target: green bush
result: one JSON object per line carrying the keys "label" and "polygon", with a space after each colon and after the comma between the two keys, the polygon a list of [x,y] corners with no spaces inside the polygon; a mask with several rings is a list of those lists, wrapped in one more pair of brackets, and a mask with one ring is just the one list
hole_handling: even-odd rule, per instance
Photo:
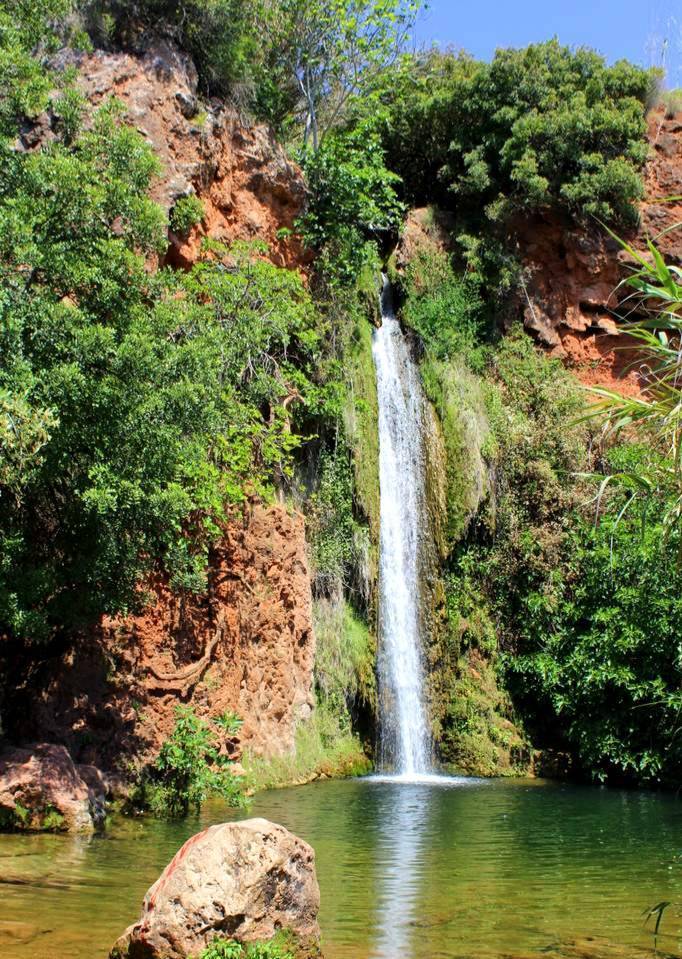
{"label": "green bush", "polygon": [[233,762],[221,749],[221,738],[237,731],[241,723],[234,717],[228,715],[209,721],[197,716],[191,707],[177,706],[176,719],[172,734],[163,744],[155,762],[145,770],[132,800],[134,806],[149,809],[155,817],[175,819],[186,817],[191,809],[199,810],[204,801],[211,795],[219,796],[233,806],[242,806],[246,802],[244,777],[235,775],[232,770]]}
{"label": "green bush", "polygon": [[169,218],[171,227],[173,231],[181,236],[186,236],[194,226],[200,223],[205,214],[204,204],[196,195],[193,194],[179,198],[171,209]]}
{"label": "green bush", "polygon": [[322,450],[317,465],[317,483],[306,504],[308,537],[310,544],[311,562],[316,594],[332,596],[351,585],[360,550],[365,539],[365,529],[355,520],[353,505],[353,476],[347,450],[340,443],[335,451]]}
{"label": "green bush", "polygon": [[294,959],[293,947],[294,939],[291,934],[284,932],[279,934],[269,942],[253,943],[244,944],[233,940],[220,939],[215,941],[201,953],[198,959]]}
{"label": "green bush", "polygon": [[[73,0],[47,0],[39,4],[28,3],[23,0],[4,0],[0,12],[0,86],[3,92],[0,102],[0,138],[8,137],[11,142],[18,120],[36,117],[47,106],[50,93],[54,90],[55,76],[44,67],[44,54],[55,51],[61,44],[60,30],[73,7]],[[43,58],[33,55],[37,51],[42,51]]]}
{"label": "green bush", "polygon": [[327,272],[328,278],[349,284],[354,283],[370,255],[366,247],[367,241],[397,230],[404,210],[395,192],[399,178],[387,168],[385,152],[381,144],[375,120],[370,118],[347,130],[332,132],[326,137],[317,151],[307,151],[302,159],[310,191],[309,206],[299,225],[306,243],[319,252],[322,258],[321,269]]}
{"label": "green bush", "polygon": [[455,199],[460,212],[470,211],[472,218],[498,220],[520,210],[527,211],[559,204],[572,211],[631,223],[637,218],[636,203],[642,194],[641,170],[647,157],[645,109],[650,105],[659,76],[622,61],[608,67],[601,56],[585,48],[573,51],[554,40],[519,50],[499,50],[490,64],[475,61],[466,55],[432,52],[404,60],[387,81],[383,100],[388,106],[384,140],[393,167],[403,178],[410,200],[440,200],[446,207]]}
{"label": "green bush", "polygon": [[443,251],[419,248],[409,262],[402,282],[406,295],[401,314],[405,323],[419,334],[431,359],[446,360],[465,354],[475,363],[474,352],[479,346],[487,328],[488,317],[482,295],[480,277],[472,272],[458,274],[452,267],[450,255]]}
{"label": "green bush", "polygon": [[312,386],[304,368],[320,350],[312,304],[299,277],[262,259],[262,248],[209,246],[190,272],[147,274],[144,256],[164,249],[166,225],[160,208],[146,196],[160,165],[141,136],[121,122],[121,107],[112,100],[95,113],[88,128],[77,133],[73,122],[51,149],[29,153],[8,152],[0,195],[0,312],[0,432],[3,511],[0,517],[0,628],[27,640],[49,639],[57,630],[86,625],[103,613],[116,614],[138,606],[145,598],[138,584],[149,571],[163,565],[177,588],[202,589],[207,553],[230,509],[254,494],[268,497],[275,481],[285,482],[299,440],[283,401],[292,392],[305,403]]}
{"label": "green bush", "polygon": [[[453,634],[452,701],[443,718],[443,754],[463,765],[477,755],[482,764],[499,765],[501,748],[523,757],[524,748],[515,731],[521,720],[537,746],[571,752],[578,771],[601,781],[653,784],[678,782],[682,765],[682,750],[677,736],[682,670],[677,630],[681,614],[682,577],[677,561],[679,530],[664,538],[664,517],[638,500],[618,518],[629,494],[615,487],[606,492],[610,507],[595,524],[592,487],[580,476],[588,467],[589,432],[578,420],[585,403],[577,385],[559,363],[544,356],[521,331],[502,339],[492,354],[484,386],[492,435],[484,447],[494,481],[489,499],[450,558],[447,581],[448,617]],[[621,444],[597,464],[606,474],[635,472],[651,451]],[[512,698],[514,712],[505,701],[505,688]]]}
{"label": "green bush", "polygon": [[[576,518],[565,545],[557,601],[544,630],[527,635],[516,656],[507,657],[506,665],[511,689],[536,729],[547,728],[550,719],[575,754],[581,767],[601,781],[677,784],[682,768],[682,747],[678,735],[681,695],[682,667],[678,625],[682,616],[682,571],[675,558],[679,555],[679,530],[665,540],[662,522],[638,502],[619,520],[618,516],[627,494],[617,492],[611,509],[595,524],[593,517]],[[646,451],[622,446],[610,454],[611,468],[632,467]]]}

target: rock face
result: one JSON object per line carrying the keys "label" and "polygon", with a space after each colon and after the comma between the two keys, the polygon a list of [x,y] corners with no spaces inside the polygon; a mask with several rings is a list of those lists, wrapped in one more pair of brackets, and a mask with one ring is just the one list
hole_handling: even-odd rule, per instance
{"label": "rock face", "polygon": [[[97,51],[87,55],[64,51],[53,59],[57,67],[76,66],[79,71],[78,84],[95,107],[114,95],[124,106],[124,119],[144,136],[163,165],[163,172],[152,187],[151,196],[168,212],[179,198],[194,193],[203,199],[205,218],[184,237],[170,233],[166,263],[186,268],[196,260],[204,235],[225,242],[257,240],[267,243],[269,258],[278,265],[298,268],[312,259],[299,240],[279,233],[291,229],[305,202],[306,192],[303,175],[297,166],[290,162],[266,125],[247,125],[236,112],[218,100],[202,103],[197,96],[197,72],[190,58],[168,42],[158,41],[141,54]],[[54,116],[47,111],[23,128],[16,147],[30,151],[54,139]]]}
{"label": "rock face", "polygon": [[262,819],[253,819],[244,822],[216,825],[190,839],[180,850],[145,896],[140,920],[127,930],[111,951],[111,959],[181,959],[198,956],[215,938],[233,938],[243,942],[268,941],[281,929],[289,929],[306,948],[319,940],[318,914],[320,897],[315,871],[314,852],[310,846],[282,827]]}
{"label": "rock face", "polygon": [[204,106],[197,101],[197,76],[192,60],[167,43],[157,43],[141,56],[97,51],[80,63],[80,81],[90,101],[96,104],[113,94],[125,104],[127,120],[144,135],[165,167],[152,192],[152,197],[168,211],[179,197],[195,192],[204,202],[205,218],[186,238],[171,233],[167,261],[176,266],[188,266],[197,258],[203,235],[227,242],[258,239],[268,244],[272,261],[281,266],[297,267],[308,258],[298,240],[281,238],[277,231],[291,229],[305,202],[305,184],[300,169],[290,162],[265,125],[249,126],[217,99]]}
{"label": "rock face", "polygon": [[[580,228],[553,214],[539,214],[514,223],[519,255],[523,263],[525,284],[522,305],[525,324],[552,353],[565,359],[584,383],[614,386],[620,391],[635,394],[641,390],[636,370],[629,369],[633,359],[628,340],[618,333],[614,316],[625,293],[617,287],[627,271],[628,258],[618,243],[605,234],[597,223]],[[649,116],[650,157],[645,172],[645,199],[641,205],[639,230],[625,238],[637,247],[646,249],[646,237],[655,237],[667,230],[657,241],[665,257],[678,266],[682,261],[682,203],[661,203],[662,198],[682,194],[682,117],[666,119],[659,110]]]}
{"label": "rock face", "polygon": [[210,557],[209,587],[203,595],[175,596],[161,577],[150,585],[151,601],[138,616],[104,621],[94,637],[32,668],[30,694],[23,688],[21,702],[31,702],[30,712],[8,701],[9,734],[18,740],[50,738],[65,743],[75,758],[105,769],[114,769],[123,756],[136,756],[141,762],[152,758],[172,728],[177,702],[190,703],[198,714],[214,716],[233,711],[244,720],[240,740],[254,752],[268,757],[293,751],[296,725],[310,717],[314,705],[313,680],[315,641],[312,623],[312,602],[302,515],[277,507],[256,507],[249,518],[233,522]]}
{"label": "rock face", "polygon": [[[550,353],[563,359],[586,385],[605,385],[636,396],[642,387],[634,363],[633,342],[618,331],[616,316],[626,291],[618,287],[628,269],[628,257],[617,242],[607,235],[595,220],[581,226],[555,212],[545,211],[518,218],[509,225],[509,237],[523,266],[523,284],[519,300],[510,304],[509,317],[522,315],[525,326]],[[658,237],[657,242],[667,261],[682,265],[682,202],[662,203],[661,198],[682,195],[682,114],[672,120],[656,110],[649,118],[650,157],[645,170],[645,199],[640,207],[640,228],[624,238],[644,250],[647,237]],[[433,210],[415,209],[409,213],[395,258],[395,267],[402,272],[418,250],[437,252],[451,247],[449,214]]]}
{"label": "rock face", "polygon": [[92,767],[76,766],[64,746],[40,744],[31,747],[12,749],[0,756],[0,819],[31,831],[47,829],[53,831],[92,832],[104,825],[106,787],[101,773]]}

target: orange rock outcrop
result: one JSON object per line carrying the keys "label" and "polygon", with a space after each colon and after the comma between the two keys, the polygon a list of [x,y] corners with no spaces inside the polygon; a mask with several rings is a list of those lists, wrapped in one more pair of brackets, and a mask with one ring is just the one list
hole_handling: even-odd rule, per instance
{"label": "orange rock outcrop", "polygon": [[[618,320],[627,316],[629,304],[624,301],[628,291],[620,284],[630,268],[629,258],[617,242],[606,234],[598,223],[575,225],[555,214],[538,214],[515,222],[514,231],[524,269],[522,310],[525,324],[552,353],[563,358],[586,385],[602,385],[632,394],[640,392],[642,385],[633,362],[632,341],[618,332]],[[647,238],[654,239],[668,261],[679,265],[682,260],[682,202],[665,202],[666,197],[682,195],[682,116],[670,119],[657,110],[649,118],[650,157],[645,172],[645,198],[641,205],[639,230],[624,237],[637,248],[645,250]]]}
{"label": "orange rock outcrop", "polygon": [[211,555],[208,588],[203,595],[173,593],[162,578],[148,586],[149,602],[139,615],[104,621],[95,634],[32,667],[30,709],[11,708],[13,736],[18,739],[56,741],[66,745],[76,761],[115,770],[128,758],[150,760],[173,727],[175,706],[190,702],[199,715],[213,716],[232,711],[244,720],[239,739],[255,753],[270,756],[292,751],[297,724],[309,718],[313,708],[313,669],[315,649],[303,516],[280,507],[257,506],[246,521],[235,521]]}

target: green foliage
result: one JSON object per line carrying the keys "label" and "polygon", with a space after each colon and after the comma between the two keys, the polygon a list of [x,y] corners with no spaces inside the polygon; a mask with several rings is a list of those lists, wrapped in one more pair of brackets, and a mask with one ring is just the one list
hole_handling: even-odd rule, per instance
{"label": "green foliage", "polygon": [[446,205],[455,196],[458,206],[496,221],[518,210],[533,210],[559,203],[574,212],[630,222],[636,219],[636,202],[642,195],[641,169],[646,159],[644,112],[656,84],[656,75],[622,61],[608,67],[601,56],[587,49],[570,50],[554,40],[519,50],[499,50],[490,64],[475,61],[465,55],[432,52],[405,59],[387,79],[383,99],[388,105],[385,144],[410,198],[441,198]]}
{"label": "green foliage", "polygon": [[320,595],[334,595],[342,589],[350,586],[357,557],[363,545],[364,537],[363,528],[355,520],[353,508],[353,477],[347,451],[340,446],[333,452],[322,451],[319,458],[317,484],[307,503],[308,536],[311,547],[312,568],[316,591]]}
{"label": "green foliage", "polygon": [[427,394],[442,423],[446,458],[445,465],[447,498],[446,551],[460,539],[487,491],[488,478],[482,452],[490,431],[481,386],[471,369],[482,369],[489,347],[484,343],[488,330],[488,311],[482,299],[480,277],[470,270],[462,275],[454,270],[449,253],[427,239],[418,244],[400,281],[404,296],[401,314],[402,321],[419,335],[424,351],[420,366],[421,377]]}
{"label": "green foliage", "polygon": [[3,807],[0,811],[0,832],[43,832],[56,833],[66,831],[64,816],[52,805],[48,804],[44,807],[30,808],[17,801],[13,808]]}
{"label": "green foliage", "polygon": [[576,485],[575,474],[585,466],[587,433],[582,427],[569,428],[583,407],[581,392],[559,361],[546,359],[521,329],[502,340],[490,365],[487,405],[492,434],[485,451],[494,468],[495,483],[488,507],[475,534],[474,559],[486,581],[494,585],[493,608],[497,614],[499,637],[503,648],[514,648],[529,638],[545,634],[562,588],[562,568],[573,512],[584,494]]}
{"label": "green foliage", "polygon": [[470,271],[459,276],[452,268],[450,256],[444,251],[419,248],[409,262],[403,283],[408,295],[402,311],[404,322],[419,334],[430,356],[439,360],[448,360],[457,355],[472,353],[479,344],[486,327],[485,309],[477,276]]}
{"label": "green foliage", "polygon": [[589,417],[603,419],[606,436],[614,437],[634,431],[648,447],[648,454],[640,458],[636,469],[611,473],[601,484],[600,495],[610,483],[616,483],[630,494],[623,511],[638,499],[648,504],[662,521],[664,534],[668,536],[673,528],[682,527],[682,270],[676,266],[667,266],[654,243],[648,242],[649,257],[645,257],[628,244],[620,241],[637,266],[625,282],[635,291],[628,299],[629,310],[636,306],[641,319],[625,324],[626,331],[638,344],[641,353],[636,363],[647,389],[643,396],[628,397],[604,388],[594,388],[592,392],[598,401],[590,408]]}
{"label": "green foliage", "polygon": [[350,98],[370,93],[383,66],[392,60],[406,43],[419,3],[408,0],[232,0],[84,0],[80,3],[89,32],[98,43],[129,41],[142,29],[165,32],[194,58],[204,93],[230,97],[273,124],[283,135],[300,125],[306,144],[310,141],[315,150],[325,134],[343,119]]}
{"label": "green foliage", "polygon": [[47,0],[38,4],[25,0],[4,0],[0,10],[0,87],[3,91],[0,100],[0,139],[12,136],[17,121],[23,118],[33,118],[45,109],[54,83],[53,77],[42,65],[41,58],[58,48],[60,43],[59,28],[73,7],[73,0]]}
{"label": "green foliage", "polygon": [[300,95],[301,111],[305,119],[304,146],[317,150],[325,135],[342,120],[350,100],[354,97],[366,98],[371,94],[384,67],[392,62],[408,41],[412,25],[421,4],[418,0],[279,0],[270,6],[264,21],[273,50],[272,67],[283,85],[288,77]]}
{"label": "green foliage", "polygon": [[[540,747],[571,751],[584,773],[604,781],[648,783],[677,781],[682,761],[677,735],[682,667],[676,627],[680,617],[680,573],[673,560],[680,540],[677,529],[663,542],[663,516],[641,499],[621,515],[629,493],[614,485],[604,490],[604,514],[597,525],[584,479],[589,436],[579,418],[584,403],[577,387],[560,364],[543,356],[522,332],[504,338],[494,351],[486,378],[487,408],[492,435],[483,448],[495,476],[490,498],[451,557],[447,585],[452,700],[443,717],[443,753],[461,765],[475,756],[484,764],[499,764],[500,750],[523,760],[523,746],[515,737],[518,723],[500,688],[500,679],[512,696],[515,711]],[[607,475],[634,473],[651,460],[651,447],[616,446],[601,465]]]}
{"label": "green foliage", "polygon": [[68,93],[69,107],[61,105],[61,139],[44,150],[25,154],[7,151],[0,201],[0,441],[3,457],[0,472],[0,627],[26,640],[46,640],[58,630],[88,624],[103,613],[115,614],[135,607],[145,599],[139,585],[150,569],[163,567],[177,588],[202,588],[207,552],[231,509],[253,494],[268,498],[274,481],[285,482],[299,438],[292,426],[292,400],[319,409],[319,390],[310,383],[320,340],[309,298],[298,276],[264,261],[261,247],[209,245],[195,269],[181,275],[168,271],[149,276],[143,256],[166,249],[166,224],[160,209],[145,195],[160,166],[141,136],[121,122],[122,107],[112,100],[97,111],[87,129],[79,130],[82,101]]}
{"label": "green foliage", "polygon": [[225,716],[211,722],[197,716],[190,707],[178,706],[176,710],[176,722],[170,737],[164,742],[154,764],[146,769],[133,799],[133,805],[148,809],[157,817],[175,819],[185,817],[191,809],[199,810],[203,802],[211,795],[217,795],[233,806],[245,805],[244,778],[233,774],[232,761],[221,749],[221,738],[230,733],[236,717],[228,717],[231,730],[225,728]]}
{"label": "green foliage", "polygon": [[192,194],[178,199],[171,210],[169,216],[171,228],[179,235],[183,236],[187,235],[194,226],[200,223],[205,214],[204,205],[196,195]]}
{"label": "green foliage", "polygon": [[[509,684],[535,724],[546,723],[551,715],[576,753],[581,765],[598,779],[647,783],[678,783],[682,765],[682,748],[678,738],[681,703],[682,657],[677,625],[682,615],[682,575],[674,560],[680,534],[675,534],[665,547],[661,548],[662,524],[650,515],[645,517],[643,504],[636,504],[625,518],[616,519],[625,497],[616,495],[612,510],[596,526],[590,517],[579,522],[571,532],[562,566],[563,580],[557,605],[545,631],[527,639],[520,656],[508,659]],[[612,453],[614,464],[646,455],[643,450],[623,449]]]}
{"label": "green foliage", "polygon": [[397,230],[404,209],[396,195],[397,176],[387,169],[383,150],[374,120],[367,120],[347,131],[331,133],[324,141],[319,150],[304,153],[303,163],[311,193],[308,208],[299,225],[306,243],[319,253],[322,261],[320,267],[329,279],[348,284],[353,283],[372,254],[367,248],[367,240],[383,233]]}
{"label": "green foliage", "polygon": [[294,959],[294,951],[295,943],[293,935],[287,932],[279,932],[270,942],[250,943],[246,944],[231,940],[220,939],[216,940],[199,955],[198,959]]}
{"label": "green foliage", "polygon": [[213,719],[214,724],[224,731],[229,736],[233,736],[238,734],[243,724],[243,720],[234,713],[230,712],[226,712],[221,714]]}
{"label": "green foliage", "polygon": [[315,679],[318,698],[338,719],[340,729],[346,735],[352,733],[353,717],[358,707],[375,704],[376,686],[374,671],[375,643],[366,623],[362,621],[346,600],[317,599],[314,603],[313,612],[317,644],[316,648]]}
{"label": "green foliage", "polygon": [[64,828],[64,817],[55,808],[48,806],[43,817],[42,828],[44,831],[51,832],[61,832]]}
{"label": "green foliage", "polygon": [[483,454],[489,439],[490,428],[480,383],[459,357],[449,362],[431,359],[427,356],[421,363],[420,369],[426,393],[438,415],[442,426],[446,458],[445,464],[446,502],[445,546],[447,553],[464,533],[486,495],[489,487],[488,468]]}
{"label": "green foliage", "polygon": [[0,390],[0,487],[6,491],[6,495],[20,498],[22,488],[30,482],[32,474],[41,463],[41,451],[50,438],[50,430],[55,424],[55,419],[50,410],[40,410],[33,408],[24,396],[13,394],[6,390]]}
{"label": "green foliage", "polygon": [[[344,431],[351,455],[353,470],[353,497],[356,510],[368,520],[371,533],[370,552],[373,545],[378,542],[380,505],[379,500],[379,461],[378,406],[374,363],[372,353],[372,327],[366,316],[367,311],[359,306],[352,311],[349,337],[343,349],[346,378],[343,414]],[[377,309],[379,281],[374,272],[368,271],[366,297],[369,308]]]}

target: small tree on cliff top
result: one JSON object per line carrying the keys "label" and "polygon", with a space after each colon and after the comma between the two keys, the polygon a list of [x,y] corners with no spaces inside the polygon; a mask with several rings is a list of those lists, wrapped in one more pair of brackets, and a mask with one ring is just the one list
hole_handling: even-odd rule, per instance
{"label": "small tree on cliff top", "polygon": [[317,149],[321,139],[338,121],[350,99],[355,95],[369,91],[383,69],[396,59],[407,43],[412,25],[421,6],[421,0],[281,0],[272,7],[272,15],[265,21],[271,23],[273,47],[280,51],[280,67],[293,77],[300,92],[305,114],[304,145]]}

